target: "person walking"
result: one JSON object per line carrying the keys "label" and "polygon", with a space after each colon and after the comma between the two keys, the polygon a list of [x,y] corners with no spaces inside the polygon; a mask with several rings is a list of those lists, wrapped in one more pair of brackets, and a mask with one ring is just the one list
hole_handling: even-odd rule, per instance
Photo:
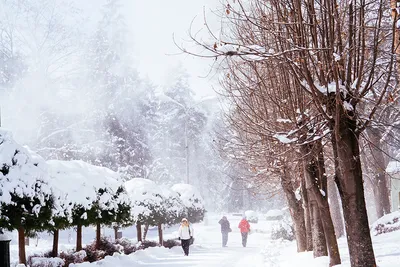
{"label": "person walking", "polygon": [[222,247],[226,247],[227,245],[229,231],[230,232],[232,231],[230,227],[230,223],[227,218],[228,217],[224,216],[220,219],[219,224],[221,225],[222,241]]}
{"label": "person walking", "polygon": [[181,222],[181,224],[178,231],[179,233],[179,240],[181,241],[181,245],[184,252],[184,255],[187,256],[189,255],[189,251],[190,243],[193,238],[193,229],[186,218],[183,218]]}
{"label": "person walking", "polygon": [[238,226],[238,227],[240,230],[242,237],[242,243],[243,247],[246,247],[247,243],[247,238],[250,231],[250,225],[246,218],[246,216],[244,216],[242,220],[240,222]]}

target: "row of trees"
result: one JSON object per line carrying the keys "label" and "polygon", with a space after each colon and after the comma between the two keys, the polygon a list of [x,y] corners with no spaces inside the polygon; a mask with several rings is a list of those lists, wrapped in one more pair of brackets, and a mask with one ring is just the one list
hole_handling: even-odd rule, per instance
{"label": "row of trees", "polygon": [[[193,222],[202,221],[204,214],[204,207],[202,197],[198,194],[193,195],[189,203],[177,193],[170,189],[165,193],[157,187],[155,183],[146,179],[136,178],[124,183],[118,174],[105,167],[99,167],[80,161],[66,161],[52,160],[45,162],[41,157],[16,143],[9,132],[1,130],[0,135],[1,172],[0,181],[0,189],[2,193],[0,199],[0,229],[18,230],[19,254],[20,263],[26,264],[25,245],[25,236],[37,232],[48,231],[53,233],[53,246],[52,253],[55,258],[58,254],[58,241],[59,231],[71,227],[77,227],[77,236],[76,251],[82,250],[82,226],[96,225],[96,245],[100,244],[101,225],[124,227],[136,224],[139,230],[142,224],[159,225],[160,242],[162,245],[162,224],[175,224],[184,216],[195,214],[192,218]],[[138,230],[138,241],[142,240],[142,233]]]}
{"label": "row of trees", "polygon": [[344,233],[339,227],[343,225],[339,202],[343,213],[351,266],[376,266],[365,202],[365,181],[368,173],[373,188],[377,217],[390,212],[389,189],[385,168],[389,159],[396,157],[398,130],[395,122],[399,114],[398,103],[398,63],[398,16],[397,1],[392,1],[392,15],[387,1],[324,1],[292,0],[282,1],[229,1],[224,10],[222,24],[226,27],[219,36],[214,34],[209,26],[210,40],[204,41],[192,36],[192,40],[207,51],[201,54],[181,48],[186,52],[215,59],[223,73],[221,93],[229,103],[226,121],[232,137],[220,139],[221,150],[242,166],[246,166],[252,180],[273,186],[279,183],[286,197],[294,223],[298,251],[313,250],[315,258],[329,254],[331,266],[341,263],[336,236]]}

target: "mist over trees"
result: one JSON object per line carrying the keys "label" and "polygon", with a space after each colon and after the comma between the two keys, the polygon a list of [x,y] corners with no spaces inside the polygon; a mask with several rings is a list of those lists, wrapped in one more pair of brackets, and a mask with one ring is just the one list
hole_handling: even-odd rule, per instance
{"label": "mist over trees", "polygon": [[127,180],[137,177],[146,178],[170,186],[177,183],[189,183],[197,187],[211,209],[230,209],[241,210],[250,207],[257,202],[248,199],[247,183],[243,183],[224,157],[216,152],[217,138],[224,126],[219,100],[213,97],[198,100],[189,82],[189,75],[182,63],[171,69],[169,74],[171,82],[162,86],[155,85],[135,67],[135,50],[129,37],[130,30],[122,11],[125,3],[119,0],[106,0],[96,21],[88,19],[84,11],[79,9],[75,1],[20,0],[16,1],[0,0],[0,100],[2,127],[12,130],[17,141],[30,147],[45,159],[80,160],[117,171]]}

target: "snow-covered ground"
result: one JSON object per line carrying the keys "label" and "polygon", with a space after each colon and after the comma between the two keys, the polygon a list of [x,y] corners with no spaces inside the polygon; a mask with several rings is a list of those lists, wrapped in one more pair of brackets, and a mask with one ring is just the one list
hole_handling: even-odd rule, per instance
{"label": "snow-covered ground", "polygon": [[[162,266],[166,267],[189,266],[214,266],[222,267],[226,266],[277,267],[302,266],[313,267],[328,267],[328,258],[324,257],[317,259],[313,259],[312,252],[296,253],[296,242],[270,240],[270,232],[273,222],[266,221],[260,216],[258,224],[252,224],[253,232],[249,237],[247,247],[243,248],[241,244],[241,237],[237,226],[241,217],[227,215],[233,231],[229,236],[228,247],[222,248],[221,243],[221,236],[218,221],[222,214],[210,214],[203,223],[195,224],[195,245],[191,246],[190,257],[185,257],[180,247],[169,249],[156,247],[134,253],[130,255],[116,255],[107,257],[99,263],[86,263],[74,265],[77,267],[88,267],[100,264],[104,267]],[[400,231],[373,237],[374,246],[378,267],[390,267],[399,266],[400,258]],[[31,245],[27,247],[27,254],[51,250],[51,236],[43,232],[36,247],[35,239],[31,239]],[[73,248],[75,243],[75,232],[71,230],[61,232],[60,246],[61,250]],[[345,239],[341,237],[339,244],[344,267],[350,266]],[[85,228],[83,239],[85,243],[91,243],[95,236],[94,228]],[[135,240],[136,233],[134,228],[123,229],[123,236]],[[166,230],[165,239],[177,237],[177,226]],[[13,263],[17,263],[18,257],[17,244],[13,241],[11,249]],[[157,231],[151,229],[148,235],[149,239],[157,240]],[[105,229],[104,234],[108,236],[113,236],[112,229]],[[16,240],[15,234],[12,240]]]}

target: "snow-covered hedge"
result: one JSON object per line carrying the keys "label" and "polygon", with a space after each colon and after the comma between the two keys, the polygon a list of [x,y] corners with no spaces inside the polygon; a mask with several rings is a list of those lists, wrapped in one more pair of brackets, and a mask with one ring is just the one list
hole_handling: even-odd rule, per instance
{"label": "snow-covered hedge", "polygon": [[164,203],[166,210],[166,223],[169,224],[175,224],[180,223],[181,219],[185,216],[186,208],[179,196],[179,194],[171,189],[166,187],[167,186],[162,186],[161,188],[163,192],[163,195],[165,199],[165,203]]}
{"label": "snow-covered hedge", "polygon": [[157,184],[150,180],[141,178],[135,178],[124,183],[132,205],[132,214],[135,221],[152,225],[157,225],[160,221],[162,224],[165,217],[166,212],[164,204],[165,200],[163,196],[161,188]]}
{"label": "snow-covered hedge", "polygon": [[45,162],[40,156],[30,153],[27,148],[23,147],[14,141],[11,132],[0,129],[0,228],[4,228],[11,230],[22,227],[27,231],[43,230],[50,219],[51,215],[52,202],[53,202],[51,190],[48,183],[49,178],[47,174]]}
{"label": "snow-covered hedge", "polygon": [[191,185],[187,184],[175,184],[171,189],[176,192],[179,196],[182,202],[186,208],[186,216],[190,222],[195,223],[203,220],[205,211],[204,201],[197,189]]}
{"label": "snow-covered hedge", "polygon": [[[66,216],[69,222],[73,224],[89,225],[98,221],[107,224],[120,220],[124,223],[131,217],[129,212],[130,202],[118,173],[114,172],[107,168],[92,165],[82,161],[72,161],[50,160],[47,163],[50,179],[50,183],[52,187],[56,205],[55,214],[61,216]],[[129,213],[122,217],[120,213],[122,209]]]}
{"label": "snow-covered hedge", "polygon": [[400,211],[396,211],[386,215],[377,220],[372,226],[371,229],[373,235],[378,235],[395,231],[400,230]]}

